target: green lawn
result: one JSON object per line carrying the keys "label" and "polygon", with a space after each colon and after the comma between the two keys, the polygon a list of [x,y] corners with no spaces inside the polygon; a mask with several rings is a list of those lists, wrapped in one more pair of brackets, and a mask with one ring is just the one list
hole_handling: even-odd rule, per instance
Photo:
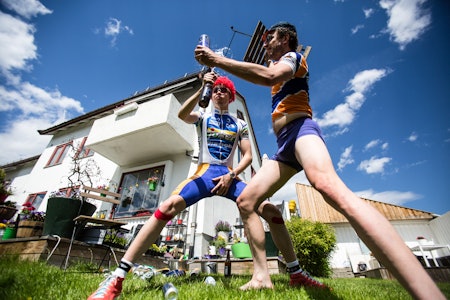
{"label": "green lawn", "polygon": [[[411,299],[405,290],[395,281],[358,278],[346,279],[320,279],[334,289],[331,292],[313,289],[297,288],[289,288],[287,275],[273,275],[272,279],[275,286],[275,290],[248,291],[242,292],[237,289],[249,280],[250,276],[233,276],[227,279],[220,274],[214,275],[216,282],[215,286],[206,285],[203,281],[206,275],[202,274],[195,277],[167,277],[160,275],[153,277],[148,282],[135,277],[130,273],[124,283],[124,290],[121,299],[163,299],[161,288],[163,284],[170,281],[179,289],[179,300],[204,299],[247,299],[251,300],[260,299],[333,299]],[[4,257],[0,259],[0,299],[16,300],[63,299],[86,299],[97,287],[104,278],[104,274],[90,273],[87,265],[80,265],[64,271],[56,267],[47,265],[43,262],[30,262]],[[446,296],[450,298],[450,283],[438,284]]]}

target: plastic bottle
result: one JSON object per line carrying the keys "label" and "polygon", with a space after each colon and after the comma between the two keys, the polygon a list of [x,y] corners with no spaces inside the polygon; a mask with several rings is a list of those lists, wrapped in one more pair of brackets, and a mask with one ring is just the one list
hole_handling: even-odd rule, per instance
{"label": "plastic bottle", "polygon": [[176,300],[178,296],[178,291],[175,286],[171,283],[165,283],[162,289],[164,297],[164,299],[169,300]]}
{"label": "plastic bottle", "polygon": [[229,277],[227,276],[231,276],[231,264],[230,253],[230,249],[226,249],[227,253],[227,256],[224,265],[224,276]]}
{"label": "plastic bottle", "polygon": [[[209,83],[205,83],[205,84],[199,99],[199,106],[203,108],[204,108],[208,107],[212,94],[212,83],[207,82]],[[208,35],[204,34],[202,34],[199,39],[199,45],[204,46],[209,48],[210,42]],[[210,72],[212,68],[208,68],[205,73]]]}

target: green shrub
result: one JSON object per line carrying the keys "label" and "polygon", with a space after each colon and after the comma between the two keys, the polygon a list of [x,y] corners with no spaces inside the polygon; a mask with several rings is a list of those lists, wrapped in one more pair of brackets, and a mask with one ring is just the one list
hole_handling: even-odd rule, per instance
{"label": "green shrub", "polygon": [[312,275],[322,277],[329,277],[331,274],[331,268],[329,264],[329,258],[336,245],[336,239],[334,229],[329,225],[322,223],[305,220],[298,217],[293,217],[290,221],[286,222],[286,225],[291,237],[296,255],[299,260],[301,267],[311,273]]}

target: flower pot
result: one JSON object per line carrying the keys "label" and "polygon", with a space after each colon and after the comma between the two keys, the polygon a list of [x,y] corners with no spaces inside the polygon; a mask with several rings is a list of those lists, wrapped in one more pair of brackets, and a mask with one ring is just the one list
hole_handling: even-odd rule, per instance
{"label": "flower pot", "polygon": [[62,197],[53,197],[48,199],[45,222],[44,221],[43,235],[57,235],[66,238],[71,238],[75,223],[73,220],[76,216],[83,215],[92,216],[96,209],[96,206],[88,202],[77,199]]}
{"label": "flower pot", "polygon": [[148,186],[150,191],[155,191],[156,189],[156,182],[149,182]]}
{"label": "flower pot", "polygon": [[231,246],[231,249],[233,257],[238,258],[251,258],[252,256],[249,244],[245,243],[236,243]]}
{"label": "flower pot", "polygon": [[42,235],[44,222],[40,221],[23,220],[19,222],[17,231],[16,236],[18,238],[31,237],[40,236]]}
{"label": "flower pot", "polygon": [[16,229],[12,227],[9,227],[5,228],[5,231],[2,237],[2,241],[3,240],[11,239],[16,237]]}
{"label": "flower pot", "polygon": [[0,220],[9,220],[16,214],[17,210],[16,208],[4,205],[0,205]]}

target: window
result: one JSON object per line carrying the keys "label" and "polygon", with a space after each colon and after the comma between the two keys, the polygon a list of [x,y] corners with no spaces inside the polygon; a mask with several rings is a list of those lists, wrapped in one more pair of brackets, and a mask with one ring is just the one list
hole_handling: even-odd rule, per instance
{"label": "window", "polygon": [[41,211],[43,209],[39,209],[39,207],[41,204],[46,194],[46,192],[39,192],[41,193],[29,194],[29,195],[26,201],[26,202],[30,202],[35,208],[36,210],[40,210]]}
{"label": "window", "polygon": [[237,118],[238,118],[245,121],[244,118],[244,117],[243,113],[239,110],[237,110]]}
{"label": "window", "polygon": [[64,158],[69,150],[71,145],[72,145],[72,142],[71,142],[60,145],[56,146],[56,147],[51,157],[46,166],[46,167],[50,167],[56,165],[61,164]]}
{"label": "window", "polygon": [[136,216],[149,215],[155,211],[159,205],[159,201],[161,189],[161,186],[164,186],[164,174],[165,166],[160,166],[147,169],[141,170],[123,174],[122,180],[119,189],[119,193],[121,193],[121,203],[115,210],[115,218],[122,217],[131,217]]}
{"label": "window", "polygon": [[57,193],[57,197],[64,197],[71,198],[76,194],[78,193],[80,186],[74,186],[72,187],[60,188]]}
{"label": "window", "polygon": [[94,155],[94,151],[86,147],[85,148],[85,143],[87,139],[87,137],[84,137],[77,152],[75,156],[77,158],[84,158],[89,157]]}

